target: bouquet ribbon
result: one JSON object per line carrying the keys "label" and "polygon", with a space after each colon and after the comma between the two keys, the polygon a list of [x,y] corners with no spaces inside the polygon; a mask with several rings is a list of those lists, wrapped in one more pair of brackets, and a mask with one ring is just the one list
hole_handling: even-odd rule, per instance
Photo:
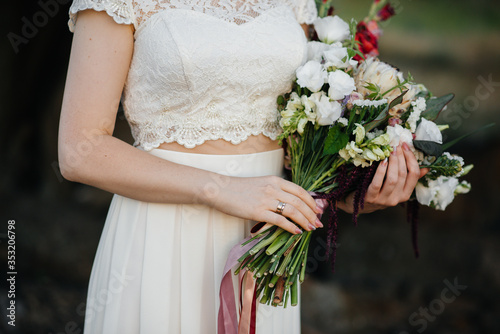
{"label": "bouquet ribbon", "polygon": [[[218,334],[255,334],[256,312],[257,297],[255,294],[255,281],[251,272],[244,270],[240,271],[238,276],[239,288],[239,306],[237,309],[235,299],[231,269],[239,264],[238,259],[242,256],[261,240],[257,239],[243,246],[240,245],[256,235],[271,227],[271,224],[259,223],[252,227],[251,231],[251,235],[232,248],[228,256],[223,273],[219,294],[220,302],[218,317]],[[328,200],[321,198],[315,198],[318,207],[323,210],[328,206]],[[309,192],[314,197],[318,194]],[[321,213],[317,216],[321,219]],[[238,319],[238,309],[239,311],[239,322]]]}

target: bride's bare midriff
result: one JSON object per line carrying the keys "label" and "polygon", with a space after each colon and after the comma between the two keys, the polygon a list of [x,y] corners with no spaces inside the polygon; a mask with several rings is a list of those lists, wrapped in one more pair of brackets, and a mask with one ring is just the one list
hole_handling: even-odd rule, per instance
{"label": "bride's bare midriff", "polygon": [[241,143],[236,145],[222,139],[209,141],[190,149],[183,146],[177,143],[163,143],[157,148],[161,149],[182,152],[190,153],[207,154],[226,155],[249,154],[275,150],[281,148],[277,141],[269,138],[261,134],[256,136],[251,136],[246,140]]}

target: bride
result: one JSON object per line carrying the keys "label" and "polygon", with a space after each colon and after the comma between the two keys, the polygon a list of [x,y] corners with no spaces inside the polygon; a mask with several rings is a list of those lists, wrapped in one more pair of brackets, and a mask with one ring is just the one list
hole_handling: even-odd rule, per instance
{"label": "bride", "polygon": [[[323,227],[315,216],[319,211],[310,195],[302,188],[282,178],[283,152],[275,140],[280,130],[277,120],[276,97],[290,90],[296,69],[304,60],[307,39],[304,33],[317,15],[314,0],[74,0],[70,10],[70,28],[74,33],[60,122],[59,151],[61,171],[66,179],[91,185],[114,193],[90,277],[84,333],[189,333],[215,333],[217,328],[218,292],[225,260],[232,246],[248,235],[251,222],[260,221],[277,225],[292,233]],[[365,213],[407,201],[421,173],[415,158],[405,145],[397,148],[390,158],[379,166],[366,198]],[[300,307],[281,309],[258,305],[256,333],[300,333]],[[112,137],[120,97],[135,140],[133,146]],[[348,212],[352,206],[352,195],[338,206]]]}

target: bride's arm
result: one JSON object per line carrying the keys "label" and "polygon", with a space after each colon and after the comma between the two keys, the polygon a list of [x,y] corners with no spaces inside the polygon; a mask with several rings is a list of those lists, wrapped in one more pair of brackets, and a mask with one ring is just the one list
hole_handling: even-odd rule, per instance
{"label": "bride's arm", "polygon": [[272,223],[296,234],[296,227],[283,216],[275,213],[278,201],[287,202],[284,214],[307,230],[311,230],[311,223],[318,227],[315,202],[306,191],[290,182],[274,176],[254,178],[226,177],[216,196],[211,196],[213,188],[207,186],[219,185],[221,176],[214,173],[169,162],[144,152],[112,136],[118,106],[133,54],[133,28],[128,25],[118,25],[106,13],[87,10],[79,13],[77,25],[75,29],[61,114],[59,134],[59,156],[62,175],[69,180],[87,184],[134,199],[150,202],[173,203],[196,203],[208,205],[226,213],[243,218]]}

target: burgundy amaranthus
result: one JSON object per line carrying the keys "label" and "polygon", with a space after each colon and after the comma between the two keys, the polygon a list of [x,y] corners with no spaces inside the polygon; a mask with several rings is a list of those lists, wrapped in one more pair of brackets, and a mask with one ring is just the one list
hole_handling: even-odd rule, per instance
{"label": "burgundy amaranthus", "polygon": [[364,200],[369,186],[379,164],[374,164],[368,168],[356,167],[350,170],[344,165],[339,168],[339,173],[337,177],[338,183],[338,187],[332,192],[328,194],[316,194],[314,198],[326,199],[329,203],[330,215],[327,232],[327,254],[330,260],[333,272],[334,271],[336,252],[336,244],[338,232],[338,212],[337,201],[342,201],[352,191],[354,191],[353,213],[352,215],[354,224],[357,225],[359,210],[364,208]]}

